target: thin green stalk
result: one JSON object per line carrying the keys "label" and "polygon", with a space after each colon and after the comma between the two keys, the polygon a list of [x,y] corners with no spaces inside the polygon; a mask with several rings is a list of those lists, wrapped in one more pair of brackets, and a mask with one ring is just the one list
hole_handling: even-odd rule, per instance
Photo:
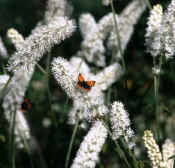
{"label": "thin green stalk", "polygon": [[138,164],[139,166],[139,164],[136,158],[134,153],[129,147],[126,142],[126,140],[125,142],[122,138],[121,141],[124,148],[125,146],[126,151],[127,149],[129,154],[133,160],[133,163],[135,168],[139,168]]}
{"label": "thin green stalk", "polygon": [[113,0],[110,0],[110,3],[113,15],[114,22],[115,28],[115,32],[116,34],[119,47],[120,57],[121,55],[122,64],[124,72],[126,72],[126,67],[124,59],[124,57],[121,44],[121,40],[119,30],[119,28],[115,15],[116,14],[113,3]]}
{"label": "thin green stalk", "polygon": [[64,112],[66,112],[66,110],[65,110],[67,105],[69,101],[69,97],[67,95],[66,97],[66,101],[64,105]]}
{"label": "thin green stalk", "polygon": [[3,74],[7,74],[6,68],[5,67],[3,63],[1,63],[2,68],[3,72]]}
{"label": "thin green stalk", "polygon": [[52,116],[55,127],[58,127],[55,114],[54,113],[53,111],[52,113],[52,103],[51,94],[49,86],[49,81],[50,71],[49,71],[51,56],[51,51],[49,51],[48,54],[47,61],[46,76],[46,84],[48,97],[50,110],[51,116]]}
{"label": "thin green stalk", "polygon": [[[158,141],[160,137],[159,128],[159,112],[158,107],[159,109],[158,105],[159,107],[158,98],[158,82],[159,84],[158,79],[158,75],[156,74],[154,74],[154,92],[155,104],[155,108],[156,122],[156,130]],[[154,68],[156,68],[156,61],[154,56],[153,60]]]}
{"label": "thin green stalk", "polygon": [[47,73],[37,62],[36,64],[37,68],[45,75],[47,75]]}
{"label": "thin green stalk", "polygon": [[110,87],[107,93],[107,104],[110,104],[110,100],[112,91],[112,88]]}
{"label": "thin green stalk", "polygon": [[14,141],[15,137],[14,133],[16,124],[15,125],[16,117],[16,110],[13,112],[11,112],[11,116],[10,127],[10,144],[11,150],[12,168],[13,168],[17,167],[15,165],[16,152],[15,143],[15,139]]}
{"label": "thin green stalk", "polygon": [[73,133],[71,139],[68,150],[66,157],[65,168],[67,168],[69,163],[70,156],[73,144],[74,140],[75,140],[75,136],[78,129],[79,124],[79,120],[78,118],[74,127]]}
{"label": "thin green stalk", "polygon": [[150,11],[151,9],[152,11],[152,6],[149,0],[145,0],[146,4]]}
{"label": "thin green stalk", "polygon": [[124,153],[117,142],[118,141],[113,140],[111,131],[110,131],[108,127],[103,120],[100,121],[102,121],[104,126],[107,130],[107,131],[111,138],[114,142],[116,146],[117,149],[114,150],[119,154],[120,158],[124,160],[127,166],[127,167],[132,168],[132,167],[127,160],[125,154]]}
{"label": "thin green stalk", "polygon": [[32,156],[31,158],[31,153],[29,148],[29,144],[26,139],[23,133],[19,128],[18,131],[22,140],[23,140],[24,150],[25,148],[29,156],[31,164],[31,168],[34,168],[33,161]]}

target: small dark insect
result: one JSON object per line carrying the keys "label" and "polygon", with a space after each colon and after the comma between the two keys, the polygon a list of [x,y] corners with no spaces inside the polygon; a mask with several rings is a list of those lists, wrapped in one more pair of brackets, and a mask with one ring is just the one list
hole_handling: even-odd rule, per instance
{"label": "small dark insect", "polygon": [[95,81],[85,81],[83,75],[80,73],[78,77],[78,80],[77,87],[85,90],[86,91],[90,91],[93,86],[95,85]]}
{"label": "small dark insect", "polygon": [[31,109],[31,105],[28,99],[26,98],[24,98],[24,100],[21,106],[21,111],[24,112],[25,112]]}

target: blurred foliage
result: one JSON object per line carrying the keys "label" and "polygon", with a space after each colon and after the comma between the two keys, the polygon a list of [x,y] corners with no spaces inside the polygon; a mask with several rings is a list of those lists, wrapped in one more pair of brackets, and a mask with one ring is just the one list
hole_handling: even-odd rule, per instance
{"label": "blurred foliage", "polygon": [[[37,68],[27,90],[26,97],[31,101],[32,109],[25,114],[31,127],[32,133],[39,145],[39,153],[30,155],[25,151],[16,151],[16,168],[30,168],[33,161],[34,167],[43,167],[54,168],[63,167],[65,160],[67,151],[73,128],[74,127],[67,124],[67,115],[72,103],[70,99],[66,105],[67,96],[57,84],[52,75],[48,78],[52,97],[52,105],[50,110],[47,89],[45,82],[45,77]],[[146,10],[137,24],[133,35],[125,52],[125,59],[128,71],[127,77],[126,75],[118,82],[110,86],[114,92],[111,96],[111,103],[115,100],[121,100],[125,105],[128,110],[136,135],[138,148],[138,155],[140,159],[145,160],[146,156],[139,148],[143,148],[143,143],[141,138],[145,129],[151,129],[155,132],[155,115],[152,67],[152,57],[146,51],[144,44],[144,37],[147,19],[149,12],[150,11]],[[32,0],[28,1],[20,0],[0,0],[0,34],[7,47],[10,55],[14,52],[14,48],[6,37],[7,30],[12,27],[17,29],[20,33],[27,37],[35,26],[43,17],[46,6],[46,0]],[[159,144],[167,138],[175,139],[173,132],[175,125],[173,125],[175,104],[174,94],[175,92],[175,61],[173,59],[163,64],[163,73],[160,79],[160,90],[161,132],[161,140]],[[78,21],[79,16],[83,13],[90,12],[98,20],[107,13],[111,11],[110,7],[105,7],[101,5],[101,0],[73,0],[69,1],[73,6],[74,10],[70,17]],[[10,157],[8,128],[8,124],[4,117],[3,113],[1,108],[0,117],[0,168],[6,168],[10,167]],[[52,51],[52,57],[57,56],[62,56],[68,59],[79,50],[82,39],[78,28],[71,38],[67,39],[62,43],[54,47]],[[101,162],[97,167],[109,168],[117,162],[120,168],[124,166],[122,162],[114,152],[113,147],[113,142],[109,139],[102,150],[101,157]],[[71,161],[73,159],[86,131],[79,129],[71,156]],[[128,4],[129,0],[115,0],[116,13],[120,13],[124,7]],[[170,1],[153,0],[152,4],[162,3],[166,10],[167,5]],[[51,126],[46,128],[43,124],[45,118],[51,119]],[[46,56],[38,63],[46,70]],[[4,73],[2,67],[6,65],[7,60],[1,60],[0,74]],[[125,87],[125,79],[127,82],[127,87]],[[56,124],[54,121],[54,116],[56,119]]]}

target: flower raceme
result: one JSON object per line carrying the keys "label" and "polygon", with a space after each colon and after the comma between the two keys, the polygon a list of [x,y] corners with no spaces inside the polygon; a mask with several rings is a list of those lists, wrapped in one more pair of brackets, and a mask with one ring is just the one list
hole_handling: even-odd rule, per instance
{"label": "flower raceme", "polygon": [[112,131],[113,139],[116,140],[120,137],[124,137],[125,140],[128,144],[129,148],[134,148],[132,147],[136,145],[134,144],[136,143],[132,142],[132,137],[134,137],[134,133],[130,125],[131,125],[129,117],[129,115],[125,109],[123,103],[115,101],[112,105],[112,107],[110,115],[110,120],[112,127]]}
{"label": "flower raceme", "polygon": [[[105,105],[105,98],[103,90],[104,91],[105,90],[120,77],[122,73],[121,66],[117,63],[115,63],[105,68],[100,72],[95,75],[94,74],[90,72],[90,70],[88,66],[82,59],[78,57],[74,57],[69,61],[60,57],[53,59],[52,66],[52,71],[54,76],[58,83],[65,91],[68,95],[69,97],[73,99],[73,106],[70,112],[69,113],[69,122],[70,124],[74,124],[77,119],[77,117],[81,120],[92,120],[97,116],[102,116],[108,112],[107,108]],[[78,78],[80,73],[82,74],[86,81],[95,81],[95,85],[89,89],[87,92],[86,89],[78,88],[77,85],[79,81]]]}
{"label": "flower raceme", "polygon": [[102,149],[103,145],[104,144],[107,137],[107,131],[102,122],[100,121],[96,121],[91,128],[81,144],[79,149],[74,160],[72,166],[71,164],[71,168],[95,168],[96,164],[99,160],[99,154]]}

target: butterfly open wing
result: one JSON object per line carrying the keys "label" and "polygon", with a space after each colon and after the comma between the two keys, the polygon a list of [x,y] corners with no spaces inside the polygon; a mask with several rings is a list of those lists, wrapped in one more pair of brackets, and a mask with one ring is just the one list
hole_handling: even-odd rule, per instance
{"label": "butterfly open wing", "polygon": [[83,82],[84,80],[84,78],[82,74],[80,73],[78,77],[79,82]]}
{"label": "butterfly open wing", "polygon": [[87,81],[86,83],[89,87],[93,87],[95,85],[95,81]]}

